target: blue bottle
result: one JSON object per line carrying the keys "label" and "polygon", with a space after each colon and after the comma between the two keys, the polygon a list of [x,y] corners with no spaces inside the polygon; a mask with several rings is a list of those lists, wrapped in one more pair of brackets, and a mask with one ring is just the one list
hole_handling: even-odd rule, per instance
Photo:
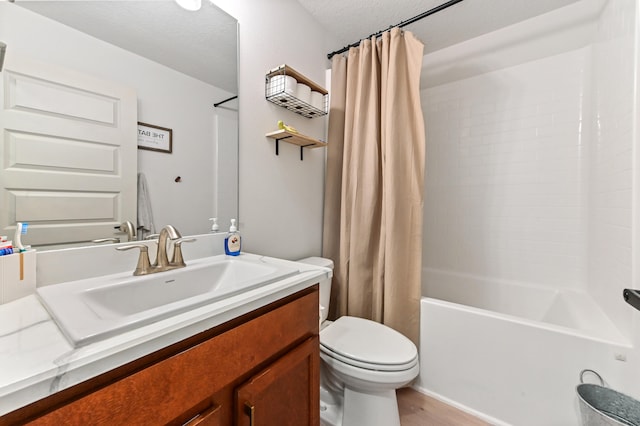
{"label": "blue bottle", "polygon": [[235,224],[236,220],[231,218],[231,225],[228,233],[224,241],[224,246],[226,255],[237,256],[241,253],[241,237],[239,232],[237,232],[237,228]]}

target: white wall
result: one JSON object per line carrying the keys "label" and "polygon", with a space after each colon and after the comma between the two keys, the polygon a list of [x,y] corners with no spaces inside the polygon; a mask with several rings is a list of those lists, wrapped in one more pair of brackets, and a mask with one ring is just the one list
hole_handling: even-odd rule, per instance
{"label": "white wall", "polygon": [[[214,199],[214,150],[215,144],[213,103],[230,96],[227,92],[145,59],[48,19],[8,2],[0,2],[0,39],[8,44],[7,55],[22,55],[42,62],[65,67],[106,80],[115,81],[136,88],[138,96],[138,121],[173,129],[173,154],[168,154],[138,150],[138,168],[147,176],[156,226],[160,227],[169,223],[174,224],[184,235],[208,232],[208,219],[215,212]],[[181,176],[182,183],[174,183],[175,176]]]}
{"label": "white wall", "polygon": [[325,140],[326,118],[308,119],[277,106],[265,100],[265,75],[269,70],[286,63],[319,84],[324,86],[325,70],[330,67],[325,55],[340,46],[295,0],[215,0],[216,4],[238,19],[240,26],[240,59],[239,63],[240,111],[240,230],[243,236],[243,250],[289,259],[321,254],[324,170],[325,149],[304,150],[304,161],[300,161],[300,152],[297,146],[280,142],[280,156],[275,155],[274,141],[265,137],[265,133],[276,130],[278,119],[292,125],[304,134]]}

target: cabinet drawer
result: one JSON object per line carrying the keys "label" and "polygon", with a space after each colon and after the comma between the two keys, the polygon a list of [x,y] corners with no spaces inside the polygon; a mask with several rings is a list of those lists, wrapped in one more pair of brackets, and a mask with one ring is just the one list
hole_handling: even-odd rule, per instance
{"label": "cabinet drawer", "polygon": [[35,420],[33,424],[51,425],[92,424],[162,424],[180,419],[187,411],[234,381],[273,358],[283,353],[308,337],[318,334],[318,294],[316,290],[240,325],[109,385],[45,415]]}

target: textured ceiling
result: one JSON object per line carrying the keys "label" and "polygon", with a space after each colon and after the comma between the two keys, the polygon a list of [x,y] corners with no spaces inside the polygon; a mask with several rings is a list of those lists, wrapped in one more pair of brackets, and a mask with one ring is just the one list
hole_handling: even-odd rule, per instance
{"label": "textured ceiling", "polygon": [[[567,5],[579,0],[465,0],[446,9],[405,27],[416,35],[425,45],[425,53],[432,52]],[[344,44],[333,48],[336,50],[367,37],[371,34],[411,18],[446,2],[445,0],[296,0],[307,10],[331,33]]]}
{"label": "textured ceiling", "polygon": [[188,12],[179,7],[173,0],[129,1],[79,0],[66,1],[50,0],[43,1],[15,0],[17,4],[88,34],[230,92],[237,93],[237,49],[237,21],[207,1],[203,1],[201,10],[194,12]]}
{"label": "textured ceiling", "polygon": [[[199,12],[187,12],[178,7],[173,0],[68,0],[16,0],[16,3],[79,30],[233,93],[237,93],[236,66],[237,27],[234,19],[207,1],[202,1],[203,7]],[[405,27],[425,43],[425,53],[432,52],[567,5],[579,0],[465,0],[460,3]],[[343,44],[332,48],[336,50],[446,2],[442,0],[296,0]]]}

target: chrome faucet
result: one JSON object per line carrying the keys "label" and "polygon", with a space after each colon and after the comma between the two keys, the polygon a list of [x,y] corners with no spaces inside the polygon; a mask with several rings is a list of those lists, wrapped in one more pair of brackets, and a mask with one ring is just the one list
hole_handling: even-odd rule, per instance
{"label": "chrome faucet", "polygon": [[[182,243],[195,241],[195,238],[182,238],[179,232],[171,225],[167,225],[159,232],[157,243],[157,252],[155,262],[151,265],[148,254],[148,246],[144,244],[135,244],[116,247],[116,250],[122,251],[137,248],[141,249],[137,265],[133,275],[143,275],[166,271],[174,269],[181,268],[186,266],[182,253]],[[170,261],[167,254],[169,244],[173,244],[173,253]]]}

